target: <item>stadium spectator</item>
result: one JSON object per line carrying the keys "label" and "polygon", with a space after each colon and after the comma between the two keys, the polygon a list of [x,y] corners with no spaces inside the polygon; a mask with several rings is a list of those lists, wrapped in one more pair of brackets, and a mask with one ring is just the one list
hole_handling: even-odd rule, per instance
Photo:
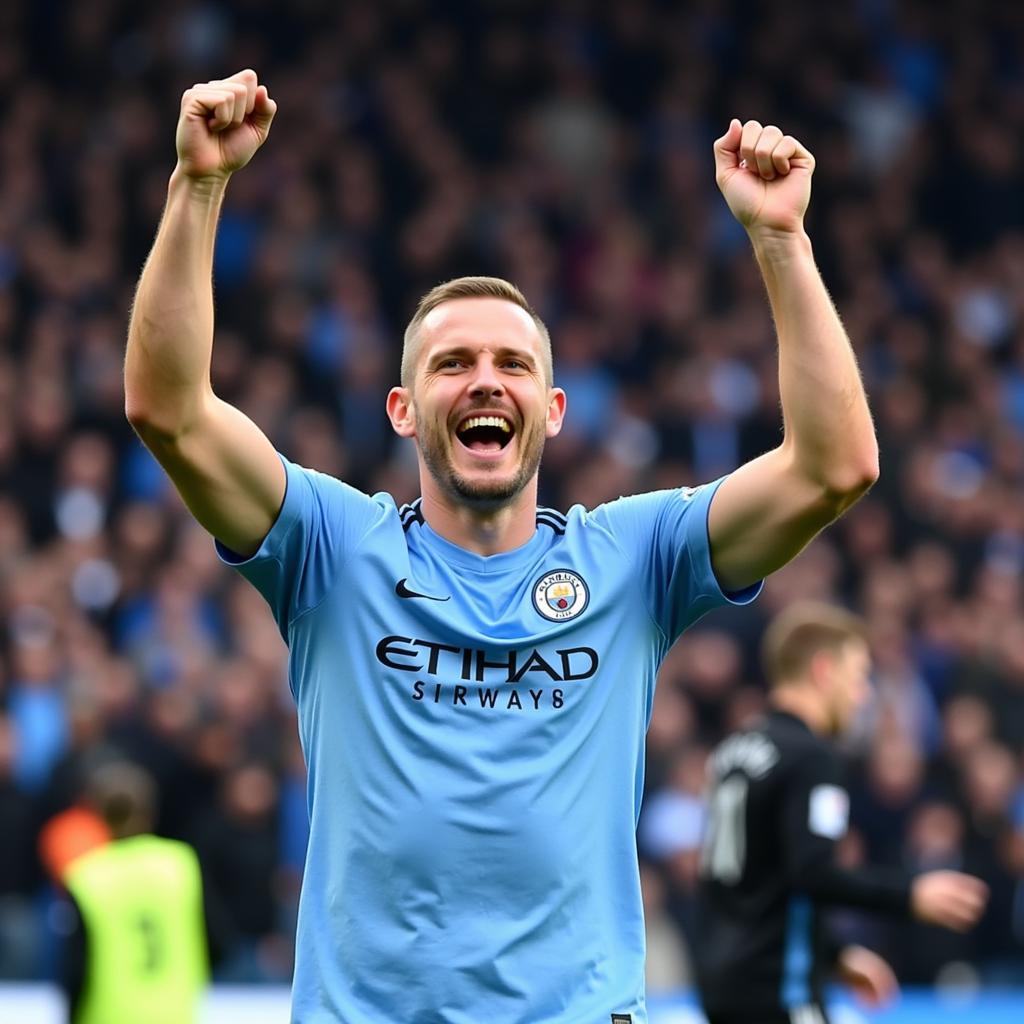
{"label": "stadium spectator", "polygon": [[206,896],[207,913],[218,936],[218,943],[228,954],[217,967],[216,979],[234,984],[287,980],[290,969],[290,956],[276,939],[280,913],[276,894],[280,843],[275,809],[278,786],[270,766],[251,761],[227,770],[221,785],[220,798],[195,825],[194,844],[202,864]]}
{"label": "stadium spectator", "polygon": [[39,881],[39,869],[33,854],[37,824],[35,807],[29,794],[16,784],[13,773],[15,761],[15,736],[13,726],[7,717],[0,715],[0,833],[7,838],[0,846],[0,978],[7,980],[24,978],[37,969],[39,953],[39,934],[33,920],[32,898]]}

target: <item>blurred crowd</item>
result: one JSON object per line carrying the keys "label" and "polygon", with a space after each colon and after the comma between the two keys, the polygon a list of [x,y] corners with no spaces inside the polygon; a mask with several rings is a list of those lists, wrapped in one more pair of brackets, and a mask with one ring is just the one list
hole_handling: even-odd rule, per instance
{"label": "blurred crowd", "polygon": [[11,0],[0,7],[0,903],[0,977],[42,977],[53,971],[62,915],[36,853],[39,826],[76,801],[93,766],[126,755],[155,775],[162,797],[159,831],[196,844],[226,937],[220,979],[286,980],[306,828],[303,766],[287,684],[284,646],[260,596],[223,566],[124,420],[121,367],[128,308],[162,209],[182,89],[253,66],[280,107],[268,144],[231,184],[217,243],[214,384],[294,460],[408,501],[418,492],[413,451],[390,433],[382,400],[397,376],[402,331],[421,292],[461,273],[494,273],[518,283],[552,329],[558,383],[569,392],[568,428],[545,452],[540,501],[562,509],[647,489],[712,479],[779,441],[775,338],[756,265],[714,184],[711,144],[733,115],[781,125],[817,155],[809,228],[819,263],[857,352],[877,421],[883,475],[871,494],[770,582],[753,607],[709,616],[678,645],[663,668],[649,736],[648,793],[639,831],[650,933],[651,988],[684,984],[708,747],[764,706],[756,646],[766,618],[797,596],[836,599],[870,621],[876,700],[849,742],[854,826],[842,850],[848,860],[977,871],[994,889],[989,913],[976,933],[958,937],[843,913],[834,928],[889,955],[905,980],[1024,980],[1024,605],[1024,8],[1018,2],[855,2],[495,0],[382,0],[378,4],[175,0],[150,8],[120,0]]}

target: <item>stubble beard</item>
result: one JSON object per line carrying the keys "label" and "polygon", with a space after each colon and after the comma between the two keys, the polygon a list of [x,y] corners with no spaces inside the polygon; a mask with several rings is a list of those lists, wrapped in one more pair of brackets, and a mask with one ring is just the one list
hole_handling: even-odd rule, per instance
{"label": "stubble beard", "polygon": [[420,451],[427,469],[440,488],[458,501],[478,509],[496,509],[511,503],[533,479],[539,470],[545,439],[543,431],[539,426],[532,428],[528,434],[521,436],[521,453],[519,467],[511,477],[505,478],[471,480],[460,474],[454,467],[449,447],[448,436],[433,423],[427,423],[417,416],[417,433]]}

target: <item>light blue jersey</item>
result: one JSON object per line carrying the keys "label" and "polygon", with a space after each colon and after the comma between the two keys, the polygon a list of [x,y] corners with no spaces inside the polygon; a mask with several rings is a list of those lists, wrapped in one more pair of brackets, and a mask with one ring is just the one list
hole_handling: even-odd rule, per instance
{"label": "light blue jersey", "polygon": [[645,944],[635,837],[643,784],[644,744],[658,666],[676,637],[704,612],[727,601],[749,602],[758,588],[728,597],[718,587],[710,565],[706,515],[716,485],[626,497],[589,512],[576,506],[566,515],[541,508],[533,538],[516,550],[485,558],[461,549],[430,530],[416,502],[399,510],[390,495],[367,496],[332,478],[287,463],[287,493],[278,519],[256,554],[244,562],[220,552],[266,596],[290,649],[290,677],[309,774],[310,841],[300,903],[292,1019],[299,1024],[579,1024],[644,1023]]}

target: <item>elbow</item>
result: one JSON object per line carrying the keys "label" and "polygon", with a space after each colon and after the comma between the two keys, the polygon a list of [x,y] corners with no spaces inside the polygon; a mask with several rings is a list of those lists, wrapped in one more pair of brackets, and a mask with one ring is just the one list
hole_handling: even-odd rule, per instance
{"label": "elbow", "polygon": [[154,385],[144,374],[126,372],[124,380],[125,388],[125,417],[146,447],[173,445],[197,426],[208,412],[213,395],[209,386],[175,383]]}
{"label": "elbow", "polygon": [[134,398],[130,392],[126,392],[125,409],[125,415],[128,422],[141,440],[148,445],[150,438],[155,438],[168,432],[158,426],[159,419],[149,405]]}
{"label": "elbow", "polygon": [[880,474],[877,446],[857,458],[836,467],[827,477],[824,483],[829,502],[836,506],[838,513],[842,513],[864,495],[877,481]]}
{"label": "elbow", "polygon": [[125,416],[128,422],[138,434],[145,429],[146,425],[153,417],[152,413],[154,404],[149,393],[151,389],[147,388],[144,376],[133,371],[130,363],[127,358],[123,380],[124,388],[124,406]]}
{"label": "elbow", "polygon": [[180,409],[155,409],[150,403],[141,401],[126,391],[125,415],[128,422],[143,443],[152,450],[158,447],[172,446],[187,432],[190,419],[183,416]]}
{"label": "elbow", "polygon": [[803,464],[803,474],[808,481],[812,482],[817,493],[817,503],[835,519],[860,499],[876,483],[880,474],[878,445],[872,432],[866,439],[848,444],[841,450],[828,454],[816,452],[810,464],[797,453],[797,462]]}
{"label": "elbow", "polygon": [[827,471],[821,472],[799,471],[805,490],[808,511],[821,528],[839,518],[865,494],[870,490],[879,477],[877,457],[866,457],[861,461],[849,461],[829,467]]}
{"label": "elbow", "polygon": [[877,481],[880,475],[878,446],[872,435],[867,442],[831,455],[822,452],[806,453],[796,446],[789,448],[790,469],[801,481],[806,493],[808,503],[825,522],[838,517],[861,498]]}
{"label": "elbow", "polygon": [[125,416],[128,422],[137,433],[143,429],[148,418],[146,407],[134,397],[130,391],[126,388],[125,401]]}

